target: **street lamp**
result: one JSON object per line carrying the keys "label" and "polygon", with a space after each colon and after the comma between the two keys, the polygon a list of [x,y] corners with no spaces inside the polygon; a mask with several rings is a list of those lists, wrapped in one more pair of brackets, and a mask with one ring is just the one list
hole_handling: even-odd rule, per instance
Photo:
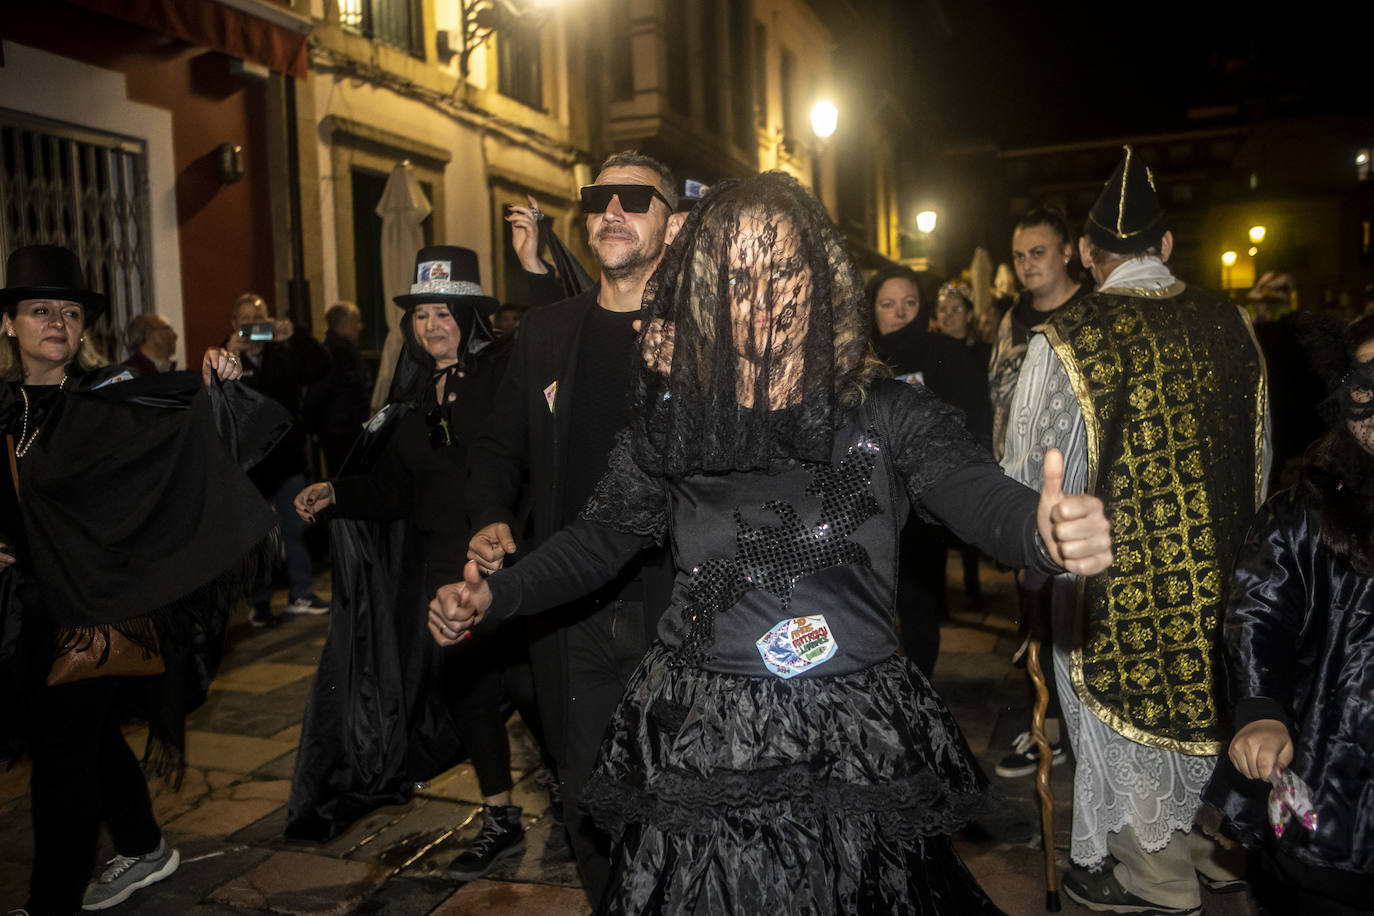
{"label": "street lamp", "polygon": [[917,213],[916,218],[916,224],[919,231],[925,234],[930,234],[935,230],[938,218],[938,214],[933,210],[924,210]]}
{"label": "street lamp", "polygon": [[1233,251],[1226,251],[1221,256],[1221,261],[1224,266],[1229,267],[1235,264],[1238,257],[1237,252]]}
{"label": "street lamp", "polygon": [[838,111],[835,105],[828,100],[819,100],[813,107],[810,114],[810,119],[814,134],[821,139],[829,138],[836,130],[838,118]]}
{"label": "street lamp", "polygon": [[1262,225],[1255,225],[1250,228],[1248,233],[1250,241],[1254,245],[1258,245],[1264,241],[1266,234],[1266,227]]}
{"label": "street lamp", "polygon": [[838,120],[838,111],[835,105],[827,99],[821,99],[814,104],[810,113],[810,121],[816,141],[811,147],[811,177],[812,191],[818,201],[823,201],[821,181],[822,160],[821,155],[826,140],[834,134]]}

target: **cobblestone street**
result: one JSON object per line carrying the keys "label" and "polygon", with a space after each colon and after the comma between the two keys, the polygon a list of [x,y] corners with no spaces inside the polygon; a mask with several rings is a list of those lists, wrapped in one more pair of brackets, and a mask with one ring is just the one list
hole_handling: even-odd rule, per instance
{"label": "cobblestone street", "polygon": [[[393,914],[399,916],[478,914],[581,914],[590,912],[559,825],[548,814],[547,796],[533,780],[539,757],[519,717],[511,719],[515,803],[523,807],[528,848],[522,862],[460,887],[442,876],[444,868],[479,821],[480,797],[472,768],[464,763],[437,778],[407,803],[378,810],[328,844],[293,842],[282,837],[286,803],[304,706],[327,625],[326,617],[285,617],[277,627],[254,631],[244,616],[231,628],[229,649],[209,701],[188,720],[188,770],[179,792],[155,783],[154,811],[183,860],[175,876],[139,893],[115,911],[147,916],[257,914]],[[951,593],[952,619],[945,624],[935,681],[988,773],[1029,718],[1024,673],[1009,662],[1016,645],[1015,601],[1010,576],[982,566],[986,611],[965,610],[957,586]],[[990,895],[1011,916],[1044,913],[1044,879],[1033,777],[1005,781],[994,777],[992,814],[967,828],[957,839],[961,854]],[[0,909],[23,905],[31,851],[26,763],[0,775]],[[1055,767],[1057,851],[1061,868],[1067,867],[1071,766]],[[1210,916],[1250,914],[1244,895],[1212,896],[1203,894]],[[143,730],[131,729],[129,742],[141,753]],[[1064,898],[1064,913],[1088,913]]]}

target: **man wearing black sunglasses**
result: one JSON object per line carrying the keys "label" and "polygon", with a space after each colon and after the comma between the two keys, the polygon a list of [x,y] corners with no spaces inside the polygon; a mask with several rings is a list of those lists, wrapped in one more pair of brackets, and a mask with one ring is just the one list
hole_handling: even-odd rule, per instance
{"label": "man wearing black sunglasses", "polygon": [[[472,445],[466,502],[474,525],[483,525],[470,542],[469,556],[488,572],[501,567],[507,555],[530,548],[575,518],[604,470],[616,434],[626,425],[635,332],[645,285],[685,218],[675,212],[677,196],[670,170],[649,157],[627,152],[610,157],[581,196],[590,245],[600,268],[600,283],[584,294],[530,310],[524,318],[485,434]],[[591,771],[600,742],[629,677],[652,640],[672,586],[672,574],[666,556],[648,556],[609,587],[535,619],[530,652],[546,740],[558,764],[564,813],[584,886],[594,905],[600,897],[609,873],[608,845],[576,808],[582,786]],[[516,543],[513,533],[525,469],[531,490],[533,543]],[[513,230],[528,222],[525,232],[513,231],[513,243],[529,242],[533,220],[511,208]]]}

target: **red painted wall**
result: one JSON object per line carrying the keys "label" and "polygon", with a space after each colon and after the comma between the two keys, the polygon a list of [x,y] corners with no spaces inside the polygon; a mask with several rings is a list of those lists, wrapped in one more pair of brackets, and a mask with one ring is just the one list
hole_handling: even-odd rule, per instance
{"label": "red painted wall", "polygon": [[[0,23],[1,38],[125,74],[130,100],[172,111],[176,191],[185,329],[183,340],[189,363],[198,364],[200,352],[226,337],[232,302],[242,291],[258,291],[271,301],[274,284],[273,255],[265,123],[267,84],[229,75],[230,57],[62,2],[11,6]],[[220,186],[215,148],[226,142],[243,146],[246,176],[236,184]]]}

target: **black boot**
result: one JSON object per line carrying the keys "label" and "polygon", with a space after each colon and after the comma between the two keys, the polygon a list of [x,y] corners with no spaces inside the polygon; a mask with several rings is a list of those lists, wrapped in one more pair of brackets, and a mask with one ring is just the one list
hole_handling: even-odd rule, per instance
{"label": "black boot", "polygon": [[521,809],[515,806],[486,806],[483,810],[483,821],[481,829],[467,850],[455,858],[449,865],[447,876],[455,880],[468,881],[477,879],[487,874],[501,861],[522,856],[525,848],[524,832],[520,817]]}

